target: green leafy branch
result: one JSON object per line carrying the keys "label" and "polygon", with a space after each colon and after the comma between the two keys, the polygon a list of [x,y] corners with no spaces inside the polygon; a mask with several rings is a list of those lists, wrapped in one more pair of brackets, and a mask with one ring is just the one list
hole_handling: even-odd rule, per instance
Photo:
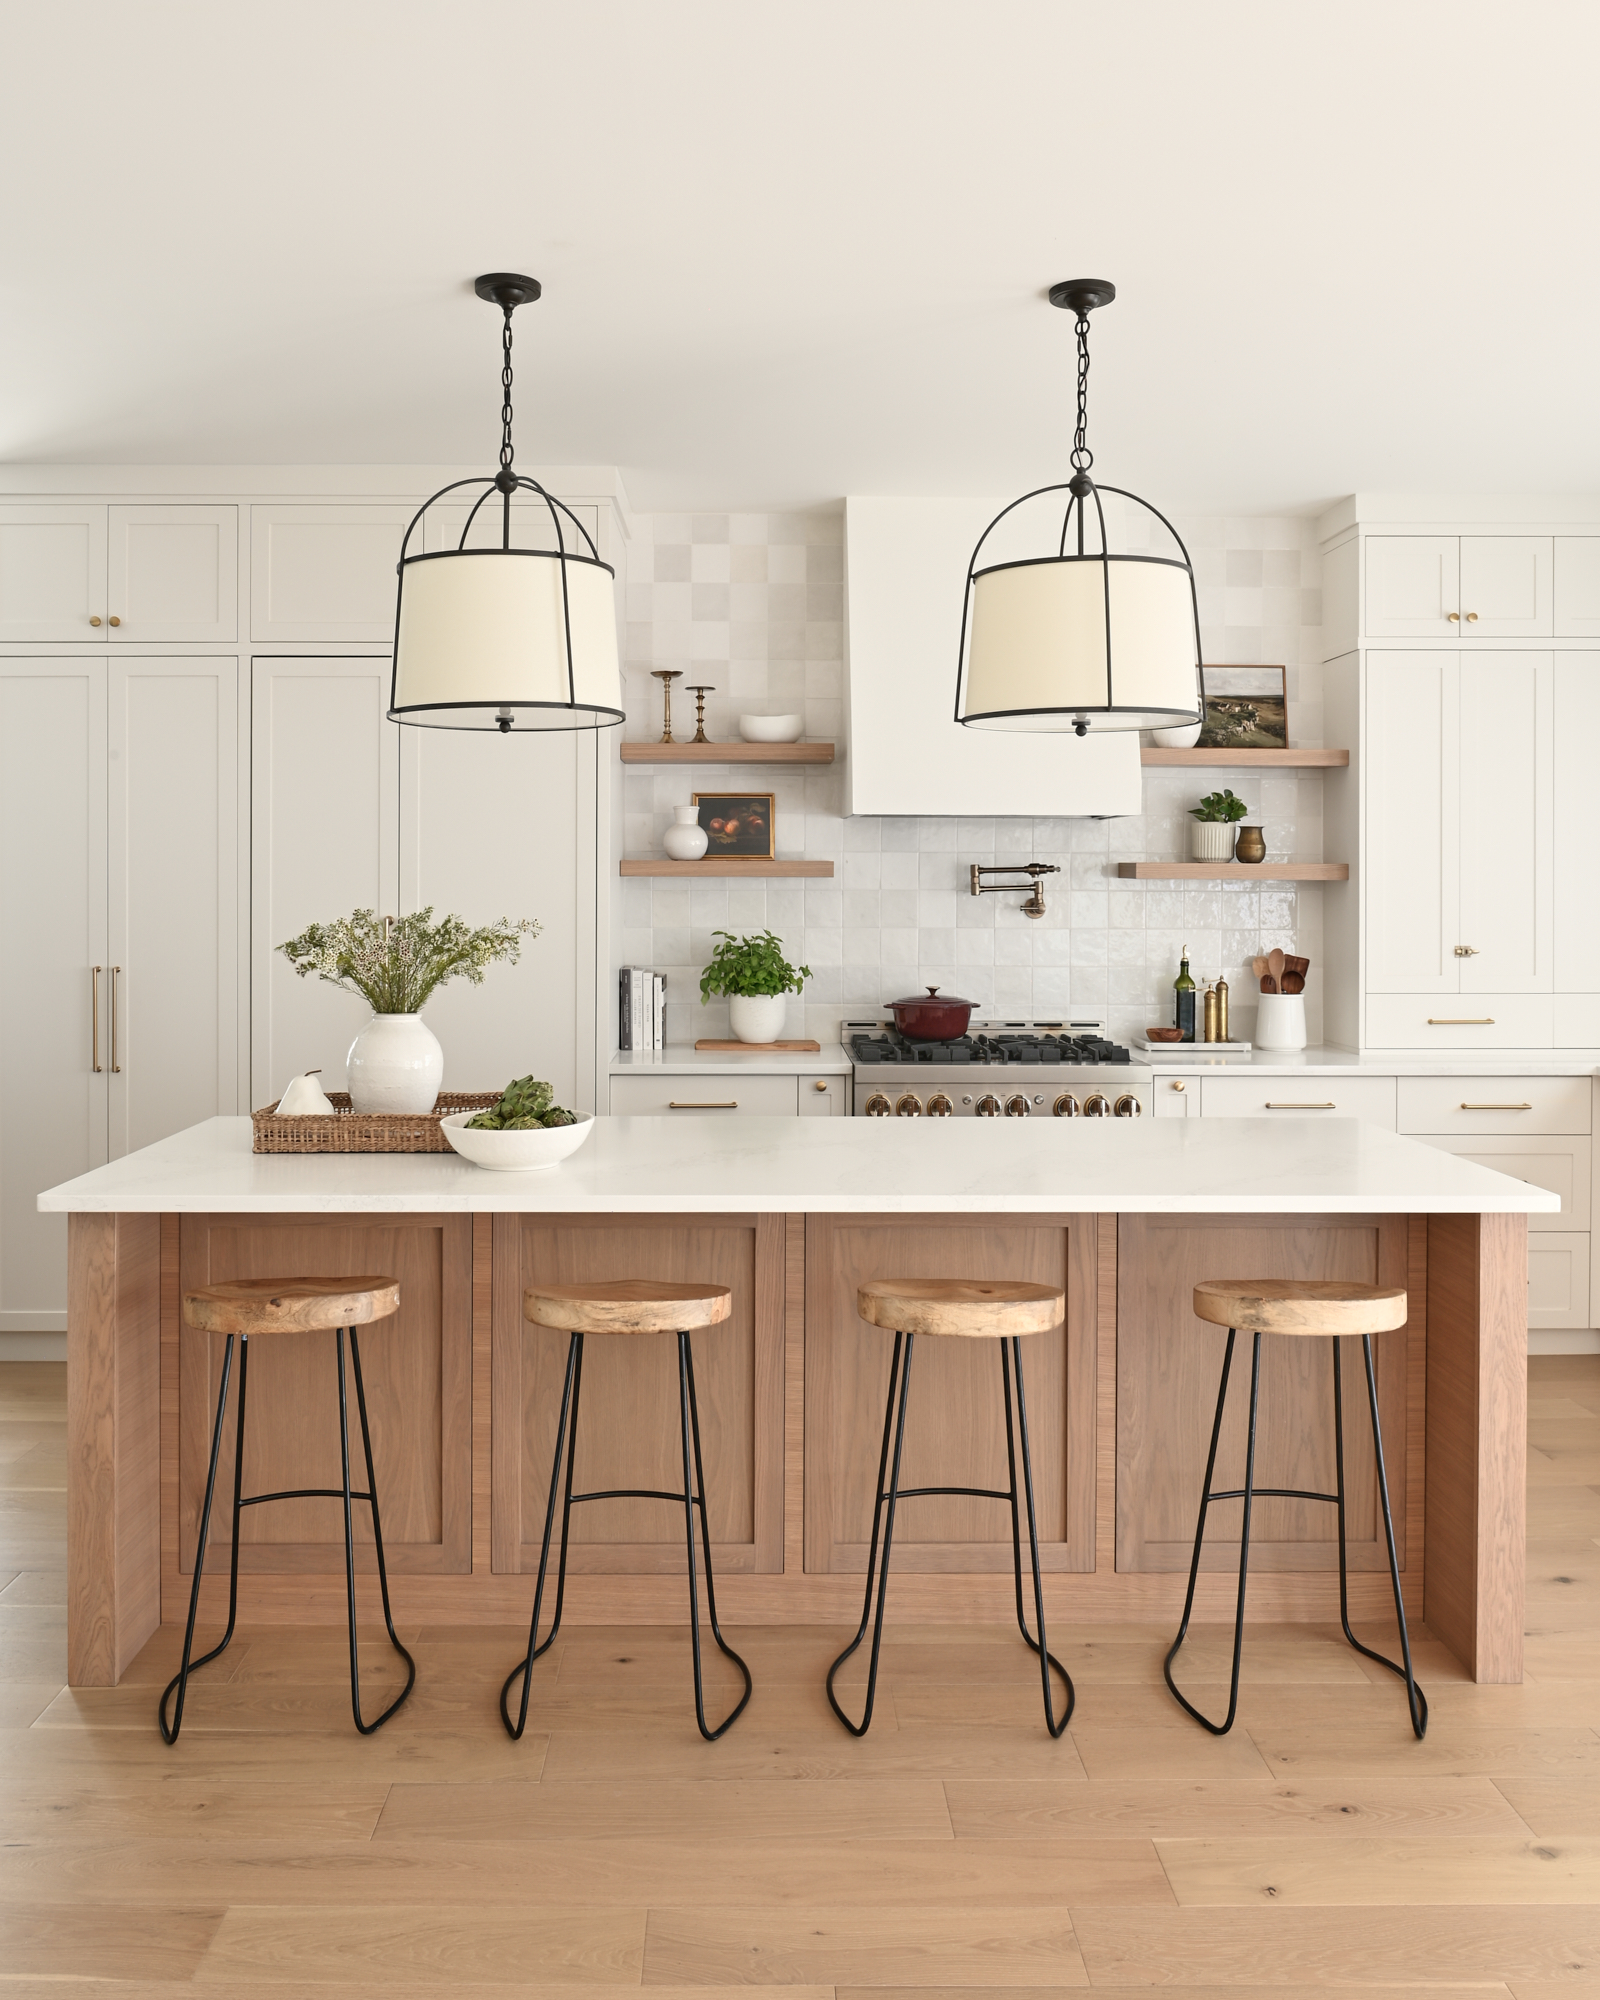
{"label": "green leafy branch", "polygon": [[500,921],[474,930],[455,914],[433,922],[433,905],[396,920],[364,908],[328,924],[313,923],[301,935],[278,946],[301,978],[312,975],[363,997],[377,1014],[417,1013],[438,987],[459,976],[480,985],[490,965],[519,962],[522,937],[537,937],[541,928],[537,920]]}

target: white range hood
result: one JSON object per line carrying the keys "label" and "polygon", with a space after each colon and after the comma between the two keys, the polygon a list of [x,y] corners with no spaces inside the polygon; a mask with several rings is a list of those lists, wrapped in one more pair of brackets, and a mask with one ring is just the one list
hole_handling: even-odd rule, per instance
{"label": "white range hood", "polygon": [[1139,815],[1143,807],[1138,732],[1036,735],[965,728],[954,720],[957,657],[967,568],[978,539],[1006,502],[992,499],[848,498],[845,517],[845,812],[854,815],[1071,817]]}

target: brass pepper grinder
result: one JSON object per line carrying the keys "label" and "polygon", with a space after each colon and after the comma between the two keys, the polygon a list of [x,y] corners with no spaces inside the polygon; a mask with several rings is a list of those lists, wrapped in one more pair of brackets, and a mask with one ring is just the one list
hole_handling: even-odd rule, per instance
{"label": "brass pepper grinder", "polygon": [[704,730],[704,714],[705,698],[708,693],[716,691],[714,686],[703,684],[686,684],[686,691],[696,695],[696,732],[691,741],[695,743],[706,743],[710,741]]}
{"label": "brass pepper grinder", "polygon": [[663,685],[664,711],[664,725],[660,743],[671,743],[675,740],[673,736],[670,712],[670,694],[672,681],[682,677],[682,670],[652,670],[652,676],[662,681]]}
{"label": "brass pepper grinder", "polygon": [[1229,988],[1225,977],[1219,975],[1216,985],[1217,1011],[1217,1041],[1225,1043],[1231,1040],[1229,1021]]}
{"label": "brass pepper grinder", "polygon": [[1218,998],[1214,983],[1208,983],[1203,998],[1203,1015],[1202,1038],[1205,1043],[1214,1043],[1219,1039],[1218,1030]]}

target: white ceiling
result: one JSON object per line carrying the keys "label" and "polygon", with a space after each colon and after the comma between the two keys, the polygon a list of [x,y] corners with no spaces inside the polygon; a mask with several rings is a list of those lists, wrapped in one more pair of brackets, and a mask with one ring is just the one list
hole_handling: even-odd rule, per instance
{"label": "white ceiling", "polygon": [[1001,492],[1062,473],[1070,425],[1070,318],[1041,302],[1054,278],[1105,275],[1122,294],[1096,321],[1091,430],[1101,474],[1172,505],[1238,512],[1306,508],[1353,489],[1558,493],[1600,487],[1594,92],[1600,24],[1594,0],[1140,0],[323,0],[0,0],[0,459],[142,462],[477,461],[497,444],[498,319],[468,288],[481,269],[525,269],[544,280],[545,300],[519,314],[519,455],[528,462],[619,465],[639,507],[799,505],[850,493]]}

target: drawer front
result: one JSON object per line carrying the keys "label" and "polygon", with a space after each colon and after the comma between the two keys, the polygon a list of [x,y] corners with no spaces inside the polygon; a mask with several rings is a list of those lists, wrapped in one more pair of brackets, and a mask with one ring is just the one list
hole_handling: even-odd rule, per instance
{"label": "drawer front", "polygon": [[1193,1079],[1167,1078],[1157,1076],[1153,1082],[1152,1104],[1153,1115],[1160,1118],[1189,1117],[1192,1108],[1195,1115],[1199,1115],[1200,1084]]}
{"label": "drawer front", "polygon": [[1399,1130],[1404,1133],[1567,1134],[1587,1134],[1591,1128],[1592,1083],[1589,1077],[1504,1076],[1406,1077],[1399,1079]]}
{"label": "drawer front", "polygon": [[1563,1207],[1558,1215],[1529,1215],[1530,1232],[1583,1230],[1589,1226],[1590,1216],[1591,1156],[1588,1136],[1538,1135],[1520,1138],[1483,1135],[1471,1136],[1448,1136],[1421,1134],[1421,1142],[1560,1195]]}
{"label": "drawer front", "polygon": [[1492,994],[1448,995],[1369,994],[1366,1002],[1367,1044],[1373,1048],[1402,1048],[1445,1052],[1505,1048],[1545,1048],[1553,1045],[1552,996],[1532,994]]}
{"label": "drawer front", "polygon": [[1530,1328],[1587,1328],[1589,1324],[1590,1235],[1585,1232],[1553,1232],[1529,1237],[1528,1321]]}
{"label": "drawer front", "polygon": [[784,1075],[718,1075],[667,1073],[611,1077],[610,1109],[613,1115],[742,1115],[796,1115],[799,1082],[806,1080]]}
{"label": "drawer front", "polygon": [[798,1090],[798,1110],[800,1115],[817,1116],[844,1115],[849,1085],[847,1079],[839,1077],[816,1078],[801,1076],[796,1079]]}
{"label": "drawer front", "polygon": [[1327,1119],[1353,1117],[1393,1131],[1396,1117],[1395,1079],[1387,1077],[1356,1077],[1228,1075],[1204,1078],[1201,1083],[1201,1110],[1206,1117],[1246,1117]]}

